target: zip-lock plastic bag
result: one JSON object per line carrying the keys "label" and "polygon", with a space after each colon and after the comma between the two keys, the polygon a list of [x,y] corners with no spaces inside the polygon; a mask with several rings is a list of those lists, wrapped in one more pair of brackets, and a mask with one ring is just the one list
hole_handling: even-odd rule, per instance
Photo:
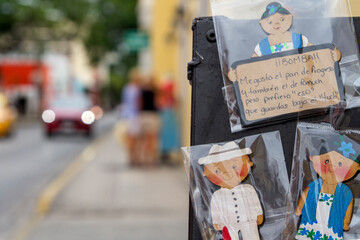
{"label": "zip-lock plastic bag", "polygon": [[276,240],[280,239],[285,225],[286,195],[289,185],[284,156],[279,132],[277,131],[247,137],[237,140],[225,143],[209,144],[182,148],[186,170],[190,187],[190,194],[197,220],[204,240],[217,239],[235,239],[254,240],[259,239]]}
{"label": "zip-lock plastic bag", "polygon": [[315,123],[298,122],[297,129],[288,200],[288,214],[283,239],[289,240],[298,239],[353,240],[360,239],[360,177],[358,173],[360,169],[360,130],[349,128],[344,120],[343,113],[344,109],[339,108],[331,111],[327,121]]}
{"label": "zip-lock plastic bag", "polygon": [[269,1],[261,0],[242,1],[238,0],[211,0],[211,4],[224,83],[223,93],[229,110],[229,118],[232,132],[240,131],[246,128],[296,118],[299,111],[309,114],[317,114],[319,109],[335,105],[343,101],[347,101],[349,107],[360,106],[360,72],[358,50],[355,32],[351,16],[350,6],[347,0],[320,1],[306,0],[299,1],[295,0]]}

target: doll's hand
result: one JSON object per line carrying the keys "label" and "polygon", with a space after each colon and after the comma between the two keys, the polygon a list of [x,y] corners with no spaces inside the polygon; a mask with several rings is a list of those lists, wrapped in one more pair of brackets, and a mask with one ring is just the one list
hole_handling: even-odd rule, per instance
{"label": "doll's hand", "polygon": [[299,207],[298,206],[295,210],[295,215],[299,216],[302,215],[302,209]]}
{"label": "doll's hand", "polygon": [[261,225],[263,222],[263,215],[258,215],[257,218],[257,225]]}
{"label": "doll's hand", "polygon": [[222,230],[222,228],[220,224],[213,224],[214,229],[218,231]]}
{"label": "doll's hand", "polygon": [[340,61],[341,57],[341,53],[335,46],[334,50],[331,51],[332,57],[335,62],[336,62]]}
{"label": "doll's hand", "polygon": [[231,68],[228,74],[228,78],[233,82],[234,82],[238,79],[237,78],[236,70]]}
{"label": "doll's hand", "polygon": [[348,223],[344,223],[343,229],[344,231],[348,231],[350,228]]}

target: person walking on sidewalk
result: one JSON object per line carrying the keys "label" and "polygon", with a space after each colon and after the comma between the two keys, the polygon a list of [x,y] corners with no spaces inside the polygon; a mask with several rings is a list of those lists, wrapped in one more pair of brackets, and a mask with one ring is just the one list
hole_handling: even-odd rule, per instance
{"label": "person walking on sidewalk", "polygon": [[159,98],[159,104],[161,119],[160,142],[161,160],[162,158],[163,163],[169,163],[173,159],[180,147],[180,137],[178,123],[175,111],[176,103],[174,92],[174,82],[171,77],[167,77],[163,79],[160,85]]}
{"label": "person walking on sidewalk", "polygon": [[155,86],[151,77],[143,80],[141,92],[140,103],[140,120],[141,138],[139,144],[141,156],[141,164],[145,166],[151,167],[155,165],[158,157],[158,139],[160,124],[160,120],[156,103],[157,92]]}
{"label": "person walking on sidewalk", "polygon": [[129,156],[130,164],[133,165],[138,165],[140,162],[140,158],[138,153],[138,149],[140,136],[139,107],[141,94],[141,90],[139,86],[141,79],[139,72],[135,69],[131,69],[129,76],[129,83],[124,86],[122,93],[122,105],[121,114],[122,124],[124,124],[125,134],[125,144]]}

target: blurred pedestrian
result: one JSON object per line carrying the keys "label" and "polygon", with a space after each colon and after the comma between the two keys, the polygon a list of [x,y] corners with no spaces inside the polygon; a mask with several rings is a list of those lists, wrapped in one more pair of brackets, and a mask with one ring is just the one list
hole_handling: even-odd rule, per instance
{"label": "blurred pedestrian", "polygon": [[180,146],[180,140],[178,124],[175,112],[176,102],[174,94],[174,83],[172,77],[165,77],[160,85],[159,102],[159,107],[161,111],[161,127],[160,140],[161,158],[164,163],[170,163],[170,160],[172,160],[172,156],[176,154]]}
{"label": "blurred pedestrian", "polygon": [[140,143],[141,153],[141,161],[144,166],[152,167],[157,163],[158,155],[158,139],[160,124],[160,119],[158,114],[158,110],[156,104],[156,95],[157,91],[152,77],[148,77],[143,79],[141,86],[140,116],[141,136]]}
{"label": "blurred pedestrian", "polygon": [[131,165],[140,165],[140,157],[138,149],[139,145],[140,132],[141,132],[140,126],[139,115],[139,111],[141,92],[139,85],[141,81],[141,75],[137,69],[131,69],[129,76],[129,83],[124,86],[122,93],[121,122],[119,128],[124,130],[125,141],[125,145],[129,156],[129,160]]}

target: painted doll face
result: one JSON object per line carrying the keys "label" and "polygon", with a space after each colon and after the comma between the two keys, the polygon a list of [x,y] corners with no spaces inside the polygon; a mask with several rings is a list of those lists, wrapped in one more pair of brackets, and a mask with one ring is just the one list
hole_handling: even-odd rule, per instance
{"label": "painted doll face", "polygon": [[247,155],[239,157],[224,161],[205,165],[203,175],[207,177],[212,183],[221,187],[231,189],[239,185],[247,176],[249,172],[250,168],[253,164]]}
{"label": "painted doll face", "polygon": [[292,24],[293,16],[294,15],[289,14],[285,15],[283,14],[277,13],[267,18],[260,20],[260,23],[264,31],[271,35],[276,35],[281,34],[287,31],[288,31]]}
{"label": "painted doll face", "polygon": [[359,164],[345,157],[336,151],[332,151],[321,155],[311,156],[310,159],[312,161],[314,169],[321,177],[324,181],[330,184],[336,184],[347,180],[353,177],[360,168]]}

